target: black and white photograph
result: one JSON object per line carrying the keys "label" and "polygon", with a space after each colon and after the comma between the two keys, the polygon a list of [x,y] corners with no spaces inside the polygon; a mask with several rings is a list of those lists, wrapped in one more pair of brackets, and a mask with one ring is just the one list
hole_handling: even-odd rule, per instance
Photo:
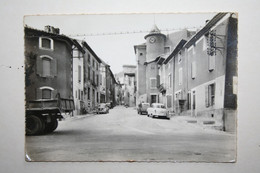
{"label": "black and white photograph", "polygon": [[99,14],[41,15],[24,15],[24,36],[25,106],[25,146],[24,157],[27,162],[196,162],[221,163],[235,163],[237,159],[237,142],[238,44],[238,12],[225,12],[187,13],[131,13]]}

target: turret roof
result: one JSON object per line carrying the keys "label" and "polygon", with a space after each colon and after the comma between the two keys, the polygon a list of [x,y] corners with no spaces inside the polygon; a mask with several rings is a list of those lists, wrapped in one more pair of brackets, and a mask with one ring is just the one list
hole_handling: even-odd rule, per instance
{"label": "turret roof", "polygon": [[150,36],[155,35],[160,35],[166,38],[167,37],[163,34],[161,32],[155,24],[154,24],[152,28],[149,33],[150,34],[148,34],[144,37],[145,39]]}

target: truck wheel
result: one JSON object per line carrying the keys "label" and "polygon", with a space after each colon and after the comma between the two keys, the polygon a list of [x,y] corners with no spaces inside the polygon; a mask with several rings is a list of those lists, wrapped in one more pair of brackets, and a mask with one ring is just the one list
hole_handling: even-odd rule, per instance
{"label": "truck wheel", "polygon": [[52,122],[46,123],[45,131],[43,132],[47,133],[50,133],[54,131],[58,126],[58,122],[56,118],[52,118],[51,121]]}
{"label": "truck wheel", "polygon": [[41,134],[44,128],[45,128],[45,124],[44,124],[42,119],[40,117],[33,115],[30,115],[26,116],[26,135],[36,135]]}

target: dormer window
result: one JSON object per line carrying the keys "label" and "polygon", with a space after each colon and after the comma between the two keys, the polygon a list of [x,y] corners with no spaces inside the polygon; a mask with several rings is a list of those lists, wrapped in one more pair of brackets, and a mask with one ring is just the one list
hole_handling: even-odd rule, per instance
{"label": "dormer window", "polygon": [[53,50],[54,48],[53,40],[49,38],[45,37],[39,37],[39,48],[42,49],[49,50]]}

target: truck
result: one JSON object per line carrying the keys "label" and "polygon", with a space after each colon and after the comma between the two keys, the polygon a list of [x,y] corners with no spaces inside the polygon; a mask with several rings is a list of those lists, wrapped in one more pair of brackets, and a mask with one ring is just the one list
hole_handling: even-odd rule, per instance
{"label": "truck", "polygon": [[39,135],[53,132],[58,126],[58,120],[62,120],[64,118],[62,114],[71,113],[75,109],[74,100],[72,99],[67,99],[58,97],[54,99],[35,100],[27,102],[26,113],[26,135]]}

